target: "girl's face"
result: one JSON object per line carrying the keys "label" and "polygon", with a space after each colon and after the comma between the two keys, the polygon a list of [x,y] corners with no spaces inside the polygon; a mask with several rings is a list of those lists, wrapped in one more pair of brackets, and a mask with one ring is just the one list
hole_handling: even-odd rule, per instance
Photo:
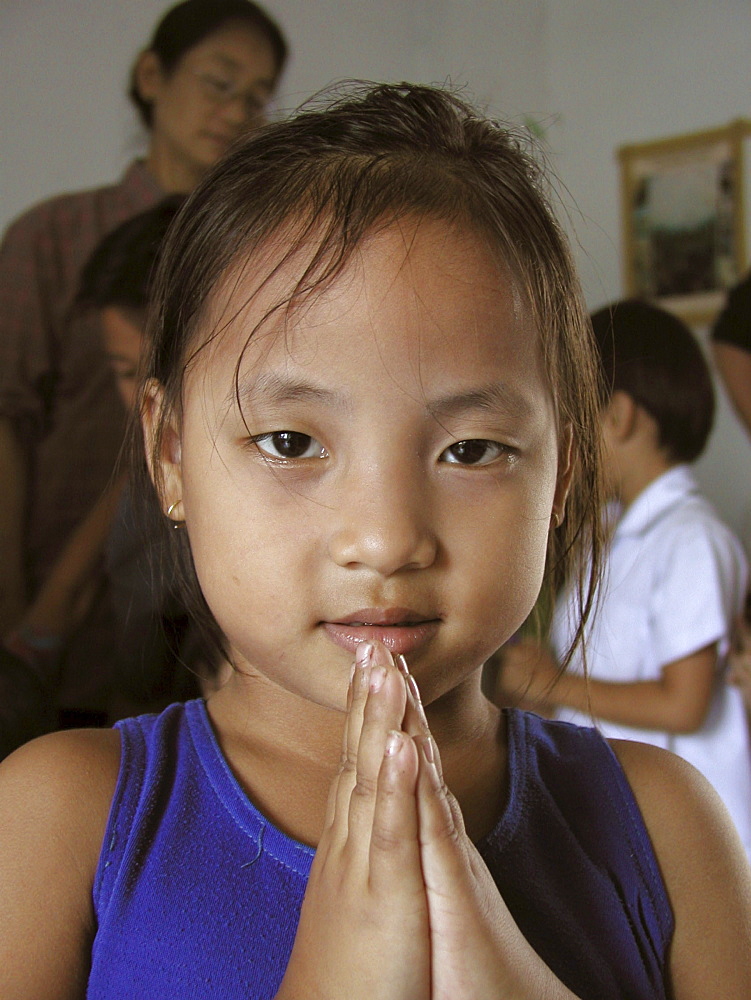
{"label": "girl's face", "polygon": [[251,278],[232,276],[214,297],[214,321],[230,323],[186,373],[181,429],[168,433],[165,446],[166,505],[181,498],[196,568],[205,597],[230,644],[238,668],[322,705],[343,708],[356,643],[375,637],[406,657],[428,704],[458,686],[517,629],[531,609],[540,586],[553,505],[564,501],[568,472],[561,468],[555,414],[533,327],[506,272],[474,236],[427,220],[386,229],[363,244],[342,275],[291,313],[284,330],[263,327],[251,340],[239,368],[240,415],[234,390],[235,366],[251,329],[300,272],[290,265],[256,297]]}
{"label": "girl's face", "polygon": [[240,23],[229,23],[216,31],[187,51],[170,73],[164,72],[154,52],[145,52],[136,68],[140,95],[152,105],[151,153],[168,160],[172,175],[183,174],[194,182],[218,160],[240,133],[263,122],[266,107],[273,91],[276,74],[274,52],[265,37]]}

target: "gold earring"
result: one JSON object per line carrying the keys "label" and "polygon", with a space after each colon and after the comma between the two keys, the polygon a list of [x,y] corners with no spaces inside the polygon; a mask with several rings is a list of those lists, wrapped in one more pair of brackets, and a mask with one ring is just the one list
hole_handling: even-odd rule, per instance
{"label": "gold earring", "polygon": [[[182,501],[182,497],[179,500],[170,505],[166,512],[166,517],[170,519],[173,512],[180,504]],[[178,529],[184,522],[182,521],[174,520],[172,526],[174,529]]]}

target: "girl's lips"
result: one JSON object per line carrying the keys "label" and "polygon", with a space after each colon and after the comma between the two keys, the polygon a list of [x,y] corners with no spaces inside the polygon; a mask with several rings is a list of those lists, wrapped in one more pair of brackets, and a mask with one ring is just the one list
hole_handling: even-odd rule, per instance
{"label": "girl's lips", "polygon": [[330,639],[336,644],[354,654],[357,646],[360,642],[377,640],[381,642],[394,654],[408,655],[434,637],[440,624],[440,619],[429,620],[399,624],[365,624],[334,622],[321,622],[324,630]]}

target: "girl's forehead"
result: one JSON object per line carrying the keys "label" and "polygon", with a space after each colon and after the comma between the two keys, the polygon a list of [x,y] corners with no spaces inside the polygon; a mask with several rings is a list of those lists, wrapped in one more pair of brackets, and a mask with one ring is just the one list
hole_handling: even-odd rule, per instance
{"label": "girl's forehead", "polygon": [[542,433],[554,434],[555,408],[535,326],[506,266],[480,240],[442,225],[412,227],[392,226],[361,242],[337,276],[289,301],[305,270],[306,260],[289,260],[274,269],[274,254],[268,246],[262,268],[257,257],[228,272],[213,304],[214,334],[187,372],[183,400],[187,408],[195,399],[210,424],[219,426],[232,410],[254,419],[298,419],[302,410],[319,420],[326,411],[362,415],[380,427],[469,411],[510,415]]}
{"label": "girl's forehead", "polygon": [[208,300],[202,325],[205,332],[237,334],[251,332],[255,335],[282,330],[289,336],[297,328],[337,319],[345,322],[356,301],[373,317],[383,311],[436,323],[453,321],[472,326],[487,313],[513,321],[514,325],[530,326],[531,314],[506,262],[484,237],[469,229],[434,219],[407,219],[365,235],[335,268],[330,265],[339,248],[315,262],[318,247],[306,241],[292,251],[284,231],[234,262],[220,279]]}
{"label": "girl's forehead", "polygon": [[442,224],[426,223],[410,227],[393,225],[360,242],[337,275],[294,295],[310,261],[310,250],[277,266],[283,247],[266,246],[263,254],[238,263],[218,287],[209,322],[216,333],[200,354],[207,363],[201,366],[221,400],[257,401],[260,386],[274,387],[275,398],[309,398],[330,398],[389,399],[398,407],[405,397],[424,401],[503,390],[504,398],[526,399],[526,408],[547,411],[551,396],[534,322],[507,268],[481,239]]}

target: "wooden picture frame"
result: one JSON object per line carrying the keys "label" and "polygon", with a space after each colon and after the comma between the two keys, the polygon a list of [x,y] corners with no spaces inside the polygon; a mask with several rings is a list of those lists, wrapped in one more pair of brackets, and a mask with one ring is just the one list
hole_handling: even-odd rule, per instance
{"label": "wooden picture frame", "polygon": [[745,194],[747,183],[744,149],[751,135],[751,121],[737,120],[721,128],[634,145],[623,146],[617,151],[620,166],[624,285],[626,295],[653,300],[695,325],[710,323],[724,303],[727,290],[739,280],[748,267]]}

